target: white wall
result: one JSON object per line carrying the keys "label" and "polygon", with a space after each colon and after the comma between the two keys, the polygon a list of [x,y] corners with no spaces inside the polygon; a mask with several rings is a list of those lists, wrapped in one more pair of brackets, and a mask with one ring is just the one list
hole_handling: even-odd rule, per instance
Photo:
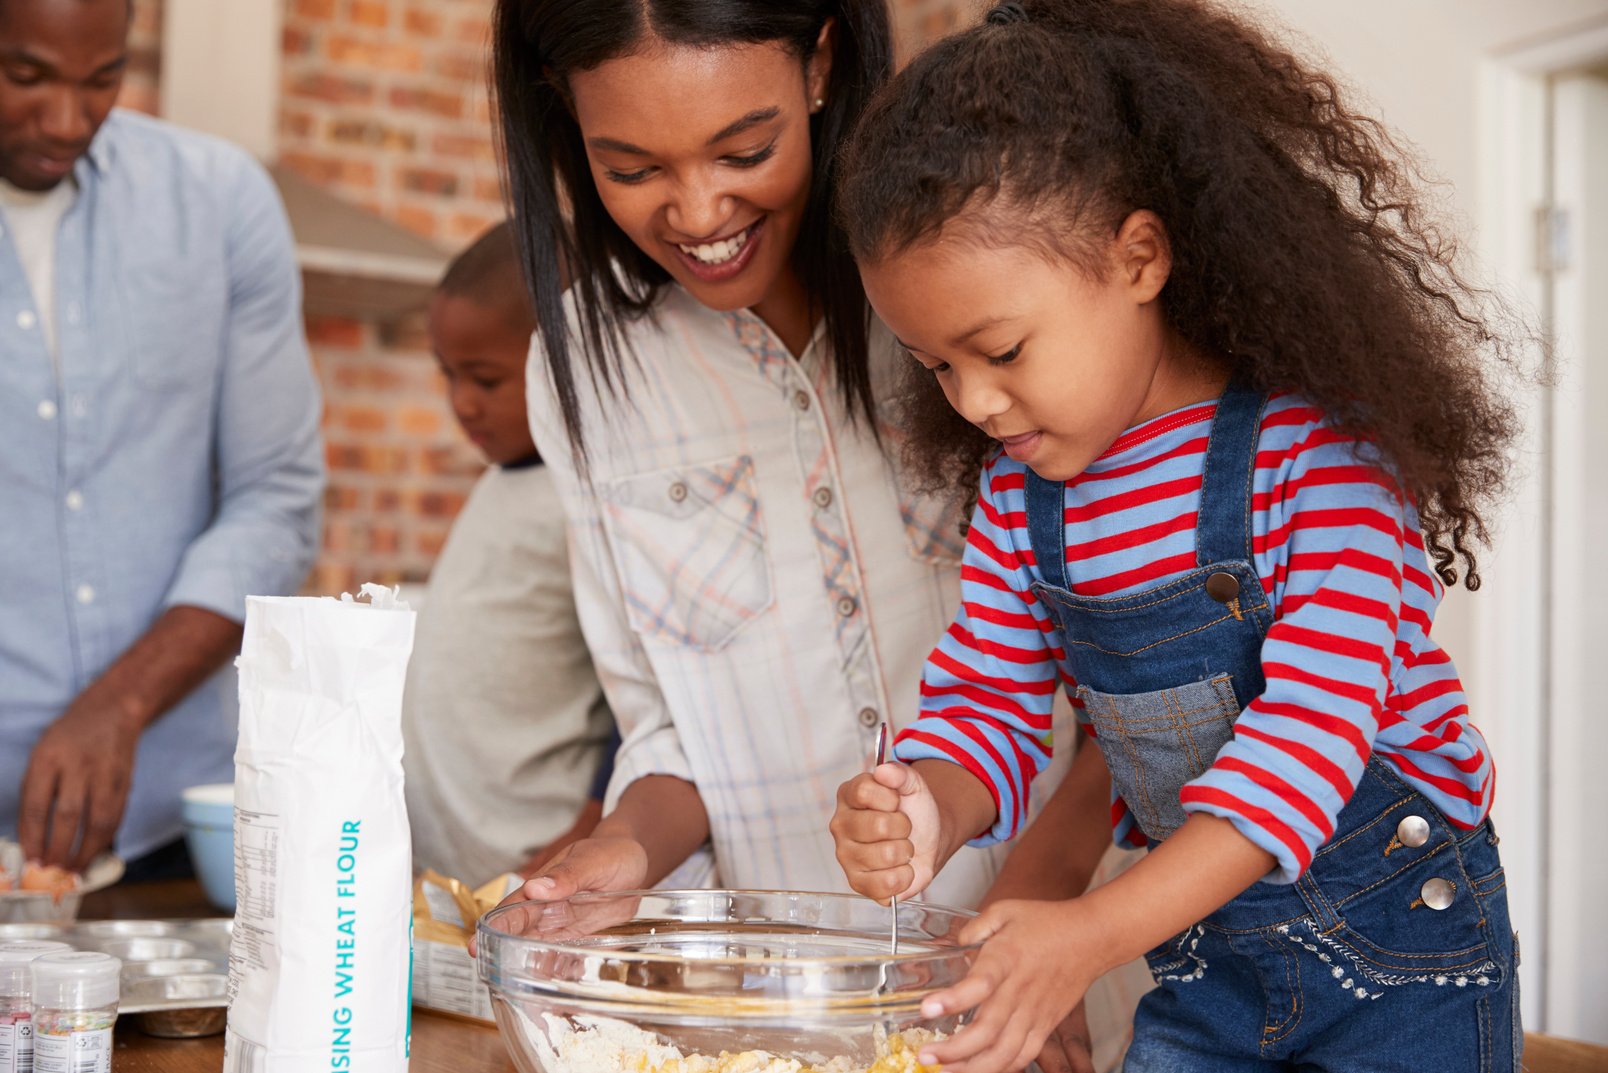
{"label": "white wall", "polygon": [[276,146],[279,112],[280,33],[284,11],[284,0],[164,0],[161,92],[163,117],[182,126],[228,138],[262,159],[272,158]]}

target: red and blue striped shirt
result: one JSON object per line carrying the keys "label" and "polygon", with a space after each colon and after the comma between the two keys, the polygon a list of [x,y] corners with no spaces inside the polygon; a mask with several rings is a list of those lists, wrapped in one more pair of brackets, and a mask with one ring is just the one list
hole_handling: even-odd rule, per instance
{"label": "red and blue striped shirt", "polygon": [[[1371,754],[1377,755],[1461,828],[1478,826],[1490,809],[1494,776],[1485,743],[1471,723],[1457,670],[1429,634],[1442,589],[1428,562],[1415,511],[1383,468],[1360,458],[1355,440],[1335,430],[1320,410],[1288,394],[1270,401],[1259,432],[1252,504],[1254,564],[1275,614],[1261,652],[1267,690],[1247,706],[1212,766],[1180,791],[1184,811],[1218,814],[1278,860],[1274,881],[1294,882],[1329,837]],[[922,716],[900,736],[895,753],[905,762],[934,757],[963,764],[988,786],[998,806],[998,820],[975,844],[989,844],[1016,835],[1026,815],[1028,786],[1051,758],[1051,707],[1058,687],[1076,694],[1058,630],[1029,587],[1039,577],[1027,530],[1023,465],[999,454],[985,467],[962,569],[962,609],[927,661],[922,684]],[[1068,579],[1074,594],[1117,597],[1163,584],[1196,569],[1196,527],[1206,450],[1215,402],[1165,414],[1127,432],[1065,488]],[[1141,846],[1145,840],[1119,796],[1113,795],[1112,821],[1118,843]]]}

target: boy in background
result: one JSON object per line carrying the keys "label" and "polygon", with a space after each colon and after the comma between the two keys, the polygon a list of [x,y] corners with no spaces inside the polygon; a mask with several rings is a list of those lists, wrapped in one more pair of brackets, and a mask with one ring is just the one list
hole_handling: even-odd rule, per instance
{"label": "boy in background", "polygon": [[532,871],[564,844],[587,835],[598,820],[613,755],[613,724],[581,633],[570,581],[564,512],[528,431],[525,400],[525,364],[534,322],[526,299],[511,231],[502,223],[481,237],[450,264],[430,304],[428,332],[458,422],[490,463],[456,520],[432,572],[419,617],[403,707],[406,785],[416,868],[431,868],[475,886],[505,871]]}

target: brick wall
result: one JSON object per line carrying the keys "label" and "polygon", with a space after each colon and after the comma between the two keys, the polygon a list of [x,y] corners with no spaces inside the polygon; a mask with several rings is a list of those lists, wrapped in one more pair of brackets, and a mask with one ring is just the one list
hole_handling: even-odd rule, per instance
{"label": "brick wall", "polygon": [[325,317],[308,318],[308,336],[326,399],[325,430],[330,479],[326,495],[324,548],[306,587],[310,591],[328,595],[353,590],[365,580],[391,584],[424,580],[483,463],[480,454],[462,436],[445,401],[445,388],[422,334],[422,317],[415,315],[396,325]]}
{"label": "brick wall", "polygon": [[[279,161],[341,195],[449,249],[459,248],[503,215],[484,69],[492,0],[286,0]],[[308,336],[325,395],[330,485],[326,499],[324,548],[306,589],[321,593],[348,591],[364,580],[394,583],[423,580],[481,467],[479,455],[461,436],[445,402],[444,386],[425,345],[418,316],[398,325],[328,318],[309,319]],[[155,110],[161,0],[137,0],[134,58],[123,100],[132,107]],[[977,0],[895,0],[901,57],[955,26]]]}

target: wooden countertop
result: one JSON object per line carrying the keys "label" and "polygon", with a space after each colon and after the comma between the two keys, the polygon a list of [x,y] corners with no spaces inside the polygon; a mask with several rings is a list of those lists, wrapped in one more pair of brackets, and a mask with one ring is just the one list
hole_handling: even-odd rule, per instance
{"label": "wooden countertop", "polygon": [[[413,1019],[411,1073],[512,1073],[514,1067],[494,1027],[415,1009]],[[118,1025],[114,1058],[114,1073],[219,1073],[223,1063],[223,1035],[187,1040],[160,1039],[144,1034],[129,1020]],[[203,899],[198,885],[189,881],[121,885],[84,897],[80,919],[129,919],[194,918],[220,915]]]}

